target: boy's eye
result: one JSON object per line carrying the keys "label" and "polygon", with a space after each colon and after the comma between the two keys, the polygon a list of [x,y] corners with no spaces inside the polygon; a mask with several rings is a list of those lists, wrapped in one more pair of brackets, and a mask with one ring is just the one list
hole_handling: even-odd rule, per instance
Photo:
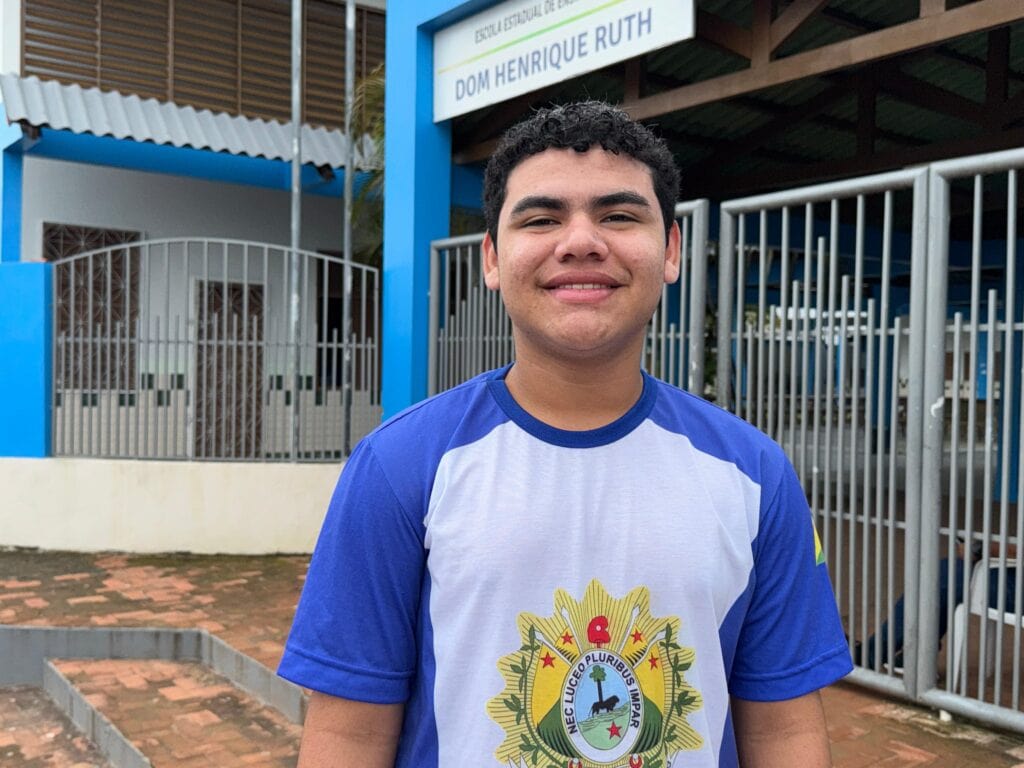
{"label": "boy's eye", "polygon": [[555,219],[551,217],[538,216],[527,220],[523,224],[523,226],[531,227],[532,226],[548,226],[557,223]]}
{"label": "boy's eye", "polygon": [[631,214],[620,212],[605,215],[605,221],[620,222],[631,222],[636,221],[636,217]]}

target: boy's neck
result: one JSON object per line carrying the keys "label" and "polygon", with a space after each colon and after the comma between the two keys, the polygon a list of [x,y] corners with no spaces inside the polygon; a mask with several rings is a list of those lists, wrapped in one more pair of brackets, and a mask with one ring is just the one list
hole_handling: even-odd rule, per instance
{"label": "boy's neck", "polygon": [[638,360],[629,359],[616,365],[602,364],[598,366],[583,363],[539,361],[518,359],[504,379],[510,394],[522,408],[539,420],[555,428],[576,431],[597,429],[613,422],[630,410],[640,398],[643,390],[643,378]]}

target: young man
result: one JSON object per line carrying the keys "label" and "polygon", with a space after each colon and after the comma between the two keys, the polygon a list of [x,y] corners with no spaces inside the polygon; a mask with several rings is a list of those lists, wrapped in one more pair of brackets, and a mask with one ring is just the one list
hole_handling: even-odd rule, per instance
{"label": "young man", "polygon": [[489,288],[499,290],[512,321],[517,361],[406,410],[360,443],[344,468],[318,543],[279,673],[313,690],[299,766],[482,768],[488,766],[659,768],[682,765],[814,768],[831,764],[818,689],[849,672],[851,664],[804,495],[781,449],[752,427],[713,405],[651,378],[639,368],[646,329],[664,284],[678,278],[680,235],[672,214],[679,176],[665,144],[619,110],[590,101],[539,112],[507,133],[488,166],[485,181],[484,277]]}

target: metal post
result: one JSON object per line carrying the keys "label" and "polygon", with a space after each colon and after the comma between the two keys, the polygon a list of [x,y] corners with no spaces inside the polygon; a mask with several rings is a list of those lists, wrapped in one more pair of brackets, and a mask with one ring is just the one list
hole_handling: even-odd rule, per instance
{"label": "metal post", "polygon": [[343,252],[345,261],[344,272],[344,306],[342,321],[344,359],[343,384],[344,409],[343,420],[344,430],[343,451],[346,456],[351,452],[351,413],[353,368],[352,363],[351,315],[352,311],[352,212],[354,170],[354,146],[352,126],[352,115],[354,102],[355,36],[356,13],[355,0],[346,0],[345,31],[345,101],[344,130],[346,142],[346,150],[344,174],[344,229]]}
{"label": "metal post", "polygon": [[292,412],[290,446],[290,459],[295,462],[298,456],[300,423],[299,418],[300,387],[299,348],[299,255],[301,224],[301,142],[302,114],[302,28],[303,6],[302,0],[292,0],[291,41],[291,110],[292,132],[291,195],[291,207],[289,268],[290,299],[289,304],[289,339],[288,378],[292,384]]}

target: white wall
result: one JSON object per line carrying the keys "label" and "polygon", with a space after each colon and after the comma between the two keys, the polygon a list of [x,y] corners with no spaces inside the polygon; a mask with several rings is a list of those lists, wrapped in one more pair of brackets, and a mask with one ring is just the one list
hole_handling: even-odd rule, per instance
{"label": "white wall", "polygon": [[21,25],[21,0],[0,0],[0,74],[20,73]]}
{"label": "white wall", "polygon": [[316,464],[138,461],[91,459],[0,459],[0,546],[23,546],[57,550],[253,554],[311,552],[339,472],[339,464]]}
{"label": "white wall", "polygon": [[[290,198],[288,192],[160,174],[118,169],[26,156],[24,164],[22,260],[40,261],[43,222],[142,231],[145,239],[192,236],[241,239],[287,245],[290,241]],[[302,248],[310,250],[341,250],[343,242],[343,200],[305,194],[302,201]]]}

